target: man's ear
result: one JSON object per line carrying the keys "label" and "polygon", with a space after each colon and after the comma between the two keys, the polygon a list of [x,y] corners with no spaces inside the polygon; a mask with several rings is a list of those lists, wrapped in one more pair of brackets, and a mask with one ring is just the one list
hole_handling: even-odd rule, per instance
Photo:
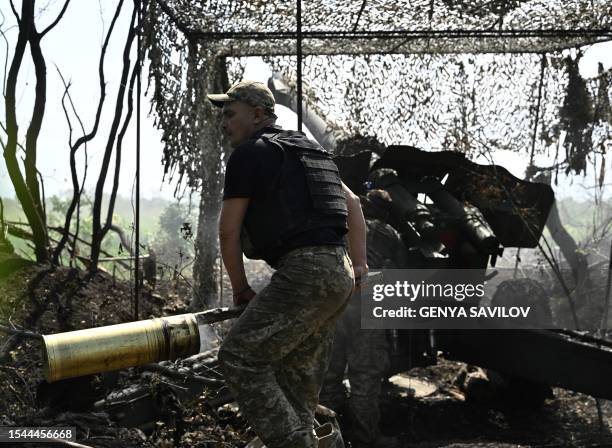
{"label": "man's ear", "polygon": [[254,109],[254,113],[255,123],[258,124],[262,123],[263,121],[267,119],[267,116],[264,110],[261,106],[255,106]]}

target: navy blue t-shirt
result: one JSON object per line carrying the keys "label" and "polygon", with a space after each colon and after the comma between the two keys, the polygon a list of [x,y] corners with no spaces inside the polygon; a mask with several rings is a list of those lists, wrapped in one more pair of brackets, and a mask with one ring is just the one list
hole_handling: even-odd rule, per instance
{"label": "navy blue t-shirt", "polygon": [[[281,131],[280,127],[274,125],[261,130],[254,138],[236,147],[229,157],[226,169],[223,199],[236,198],[255,198],[265,196],[275,181],[281,169],[283,161],[282,149],[267,144],[257,137],[264,133]],[[276,253],[264,258],[270,264],[274,264],[279,257],[290,250],[300,247],[319,245],[344,245],[341,231],[331,227],[311,230],[299,234],[286,241],[281,253]],[[274,221],[274,216],[270,216],[270,221]],[[305,181],[303,188],[307,188]]]}

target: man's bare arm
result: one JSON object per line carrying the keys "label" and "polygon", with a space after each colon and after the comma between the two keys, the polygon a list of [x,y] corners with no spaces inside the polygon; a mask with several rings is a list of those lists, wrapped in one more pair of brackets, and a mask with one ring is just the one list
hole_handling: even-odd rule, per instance
{"label": "man's bare arm", "polygon": [[357,278],[367,273],[368,269],[367,263],[366,240],[366,226],[360,202],[359,197],[352,192],[343,182],[342,187],[346,197],[347,202],[348,214],[347,222],[348,226],[348,234],[347,236],[349,247],[350,256],[353,264],[355,277]]}
{"label": "man's bare arm", "polygon": [[[250,291],[244,268],[240,238],[242,224],[249,202],[249,198],[231,198],[223,201],[219,225],[219,233],[220,247],[222,259],[229,276],[234,296],[234,303],[237,305],[241,303],[240,296]],[[251,300],[250,297],[245,301]]]}

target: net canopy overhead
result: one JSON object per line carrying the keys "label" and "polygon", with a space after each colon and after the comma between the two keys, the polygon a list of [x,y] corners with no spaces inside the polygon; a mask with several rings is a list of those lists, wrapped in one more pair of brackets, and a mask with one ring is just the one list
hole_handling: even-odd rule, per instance
{"label": "net canopy overhead", "polygon": [[[559,169],[583,172],[591,154],[600,160],[609,152],[612,140],[612,72],[601,69],[599,77],[584,81],[578,74],[579,53],[562,50],[611,39],[612,5],[609,0],[545,1],[468,1],[424,0],[391,2],[379,0],[330,1],[302,0],[303,59],[302,76],[305,103],[328,123],[341,129],[345,135],[373,137],[384,145],[407,144],[430,150],[454,150],[477,156],[501,149],[528,154],[553,154]],[[262,55],[273,71],[296,91],[297,68],[296,47],[296,1],[149,0],[145,18],[145,38],[157,125],[163,132],[165,166],[170,179],[175,173],[193,189],[200,187],[206,166],[202,155],[213,150],[216,140],[202,130],[218,126],[218,114],[205,99],[205,93],[225,91],[218,86],[241,80],[248,56]]]}
{"label": "net canopy overhead", "polygon": [[[594,151],[606,153],[612,144],[612,113],[609,106],[612,101],[612,72],[602,70],[598,77],[584,81],[578,74],[579,53],[576,57],[553,54],[419,54],[409,55],[311,56],[305,58],[303,70],[304,94],[308,107],[351,136],[375,137],[383,145],[408,144],[428,150],[456,150],[472,156],[485,155],[489,158],[497,149],[532,155],[543,154],[554,155],[561,168],[582,173],[587,155]],[[294,57],[266,57],[271,69],[295,89],[296,65]],[[229,73],[232,81],[240,80],[243,58],[232,60]]]}
{"label": "net canopy overhead", "polygon": [[[611,39],[612,5],[608,0],[464,0],[460,1],[440,0],[310,0],[302,2],[301,24],[304,54],[384,54],[392,53],[549,52]],[[191,39],[205,40],[226,55],[288,55],[296,53],[296,32],[297,26],[296,1],[244,0],[150,0],[163,10],[179,29]]]}

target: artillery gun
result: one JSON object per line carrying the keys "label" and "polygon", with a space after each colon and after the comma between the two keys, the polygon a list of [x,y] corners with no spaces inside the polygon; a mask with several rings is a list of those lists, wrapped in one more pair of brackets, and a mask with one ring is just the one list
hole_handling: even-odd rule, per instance
{"label": "artillery gun", "polygon": [[[365,151],[349,156],[339,156],[335,159],[344,182],[356,193],[365,196],[369,189],[384,190],[387,201],[367,201],[363,208],[365,216],[383,220],[399,231],[409,259],[406,269],[469,269],[485,271],[488,265],[494,267],[504,248],[532,248],[537,247],[550,210],[554,202],[554,194],[549,185],[520,180],[500,166],[475,164],[456,151],[426,152],[410,146],[389,146],[375,162],[372,151]],[[536,329],[488,329],[472,330],[391,330],[391,375],[406,371],[413,367],[436,364],[436,354],[441,351],[445,357],[499,372],[524,384],[561,387],[608,399],[612,398],[612,386],[609,381],[612,370],[612,343],[577,331]],[[539,307],[550,313],[547,297],[540,297]],[[519,299],[529,301],[529,296]]]}
{"label": "artillery gun", "polygon": [[[574,271],[580,271],[584,261],[572,262],[572,258],[579,258],[569,236],[560,223],[552,189],[548,185],[520,180],[500,166],[474,164],[457,152],[425,152],[409,146],[384,146],[374,140],[365,145],[360,141],[356,146],[373,150],[335,158],[344,182],[355,192],[363,196],[367,193],[366,185],[385,190],[391,197],[392,206],[374,207],[370,216],[381,219],[394,227],[401,235],[409,256],[409,268],[459,268],[484,269],[490,264],[494,265],[503,248],[536,248],[545,224]],[[544,384],[567,388],[603,398],[612,398],[612,387],[607,379],[612,371],[612,345],[608,341],[591,337],[581,332],[562,330],[474,330],[453,331],[398,330],[393,333],[392,374],[418,366],[435,364],[437,351],[444,351],[447,357]],[[306,100],[302,105],[303,120],[315,139],[323,146],[338,153],[352,152],[355,148],[353,137],[330,119],[317,114],[314,96],[305,95]],[[267,83],[277,102],[297,113],[293,83],[279,73],[274,73]],[[427,195],[431,201],[427,205],[419,200],[420,195]],[[576,275],[576,284],[580,283],[581,275]],[[372,163],[374,155],[381,157]]]}
{"label": "artillery gun", "polygon": [[[373,154],[367,151],[350,156],[337,156],[336,161],[343,181],[354,191],[363,196],[371,188],[385,191],[391,200],[365,209],[366,215],[385,220],[401,234],[409,260],[407,268],[485,269],[489,264],[493,266],[505,247],[536,247],[555,197],[550,186],[519,180],[502,167],[478,165],[453,152],[430,153],[407,146],[391,146],[372,164]],[[576,331],[560,330],[419,330],[392,330],[392,364],[390,374],[404,372],[413,367],[436,364],[436,354],[441,351],[445,357],[496,371],[531,383],[565,388],[612,400],[612,343]],[[47,380],[52,381],[191,355],[199,351],[201,326],[240,315],[241,309],[221,309],[199,313],[45,336],[45,367]],[[421,200],[422,195],[431,198],[429,202]]]}

